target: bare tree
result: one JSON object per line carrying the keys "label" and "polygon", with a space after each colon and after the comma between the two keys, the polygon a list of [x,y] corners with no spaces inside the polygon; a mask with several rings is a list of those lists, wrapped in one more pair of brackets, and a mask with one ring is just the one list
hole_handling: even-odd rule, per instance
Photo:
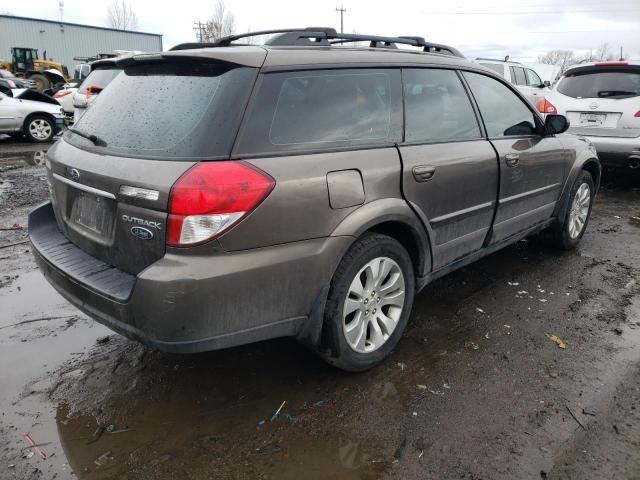
{"label": "bare tree", "polygon": [[127,0],[113,0],[107,9],[106,23],[109,27],[122,30],[137,30],[138,26],[138,19],[136,14]]}
{"label": "bare tree", "polygon": [[207,21],[204,27],[201,31],[201,41],[205,42],[209,42],[235,33],[235,18],[232,12],[227,10],[224,0],[217,0],[212,17]]}
{"label": "bare tree", "polygon": [[610,61],[615,59],[615,55],[611,52],[609,44],[605,42],[601,46],[597,48],[593,57],[591,61]]}
{"label": "bare tree", "polygon": [[560,68],[560,73],[562,73],[569,67],[574,64],[578,62],[578,60],[574,52],[570,50],[553,50],[538,56],[538,61],[541,63],[555,65]]}

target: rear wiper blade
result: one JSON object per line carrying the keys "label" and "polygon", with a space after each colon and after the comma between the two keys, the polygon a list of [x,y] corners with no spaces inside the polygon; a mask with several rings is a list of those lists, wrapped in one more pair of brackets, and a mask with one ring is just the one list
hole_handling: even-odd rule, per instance
{"label": "rear wiper blade", "polygon": [[604,90],[602,91],[598,91],[598,97],[624,96],[634,96],[638,95],[638,92],[633,91],[611,90]]}
{"label": "rear wiper blade", "polygon": [[76,128],[69,128],[68,130],[78,135],[91,141],[94,145],[99,146],[106,146],[107,144],[106,142],[99,137],[93,134],[89,134],[80,130]]}

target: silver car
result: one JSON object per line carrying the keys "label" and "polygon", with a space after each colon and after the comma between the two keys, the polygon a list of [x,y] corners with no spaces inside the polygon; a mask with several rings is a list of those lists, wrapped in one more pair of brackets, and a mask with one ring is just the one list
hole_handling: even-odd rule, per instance
{"label": "silver car", "polygon": [[541,113],[561,114],[567,117],[571,124],[569,132],[586,137],[595,145],[602,164],[609,167],[640,168],[640,62],[602,62],[578,65],[568,69],[539,106]]}
{"label": "silver car", "polygon": [[16,89],[12,91],[13,98],[0,92],[0,132],[12,136],[20,136],[24,135],[33,142],[48,142],[64,126],[64,112],[59,104],[52,98],[38,92],[24,89]]}

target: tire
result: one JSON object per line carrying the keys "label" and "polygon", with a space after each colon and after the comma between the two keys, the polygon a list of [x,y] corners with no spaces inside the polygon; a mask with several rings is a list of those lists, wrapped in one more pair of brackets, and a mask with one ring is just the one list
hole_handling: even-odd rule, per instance
{"label": "tire", "polygon": [[[592,209],[595,192],[595,186],[593,178],[589,172],[583,170],[576,179],[571,189],[569,196],[569,204],[561,223],[551,228],[548,232],[547,238],[550,244],[555,247],[560,249],[569,250],[574,249],[580,241],[586,230]],[[584,218],[581,222],[577,221],[578,218]]]}
{"label": "tire", "polygon": [[54,123],[50,118],[44,115],[34,115],[27,118],[24,125],[24,133],[31,142],[40,143],[50,142],[55,133]]}
{"label": "tire", "polygon": [[49,79],[44,75],[38,74],[34,74],[29,77],[29,80],[31,80],[36,83],[35,84],[35,88],[39,91],[41,92],[51,87],[51,83]]}
{"label": "tire", "polygon": [[[331,282],[324,314],[324,343],[327,348],[321,356],[332,365],[347,371],[355,372],[368,370],[389,356],[405,329],[412,307],[415,289],[415,276],[412,262],[405,248],[397,241],[389,236],[370,233],[358,239],[341,260]],[[382,290],[375,291],[376,282],[388,291],[381,295]],[[361,294],[355,296],[354,291],[359,289]],[[375,276],[376,264],[379,274]]]}

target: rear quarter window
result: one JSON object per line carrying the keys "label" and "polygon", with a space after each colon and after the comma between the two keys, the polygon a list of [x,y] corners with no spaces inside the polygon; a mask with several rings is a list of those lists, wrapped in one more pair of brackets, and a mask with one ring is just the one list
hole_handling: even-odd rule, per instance
{"label": "rear quarter window", "polygon": [[322,70],[264,74],[250,109],[236,149],[238,154],[253,154],[333,148],[342,148],[354,145],[377,145],[398,142],[401,135],[401,93],[399,69],[353,69],[349,70]]}

